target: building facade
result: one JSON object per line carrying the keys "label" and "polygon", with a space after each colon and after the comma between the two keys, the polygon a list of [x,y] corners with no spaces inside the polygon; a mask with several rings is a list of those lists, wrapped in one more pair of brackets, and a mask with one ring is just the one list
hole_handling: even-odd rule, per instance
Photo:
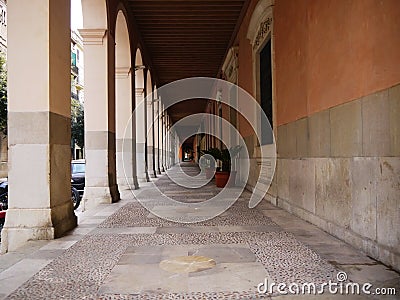
{"label": "building facade", "polygon": [[8,52],[7,51],[7,3],[5,0],[1,0],[0,3],[0,51],[4,53]]}
{"label": "building facade", "polygon": [[[81,36],[75,30],[71,30],[71,109],[73,114],[78,112],[75,108],[79,109],[84,106],[84,55],[83,42]],[[72,137],[71,142],[71,147],[72,159],[80,159],[84,158],[84,151]],[[74,116],[70,116],[73,118]]]}

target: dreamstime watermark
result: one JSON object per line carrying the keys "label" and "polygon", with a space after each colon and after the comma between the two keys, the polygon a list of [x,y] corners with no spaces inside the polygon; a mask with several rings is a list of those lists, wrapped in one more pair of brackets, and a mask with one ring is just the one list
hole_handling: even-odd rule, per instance
{"label": "dreamstime watermark", "polygon": [[[136,103],[135,109],[126,127],[122,149],[129,149],[125,143],[132,143],[131,132],[137,127],[132,122],[140,120],[140,116],[144,113],[148,103],[156,103],[160,108],[152,122],[148,122],[144,136],[136,136],[136,143],[143,143],[151,140],[152,131],[158,132],[159,121],[165,113],[173,106],[186,100],[201,99],[217,101],[219,107],[229,108],[229,114],[233,111],[240,115],[239,119],[249,128],[253,133],[255,145],[258,151],[256,164],[261,168],[257,178],[253,178],[255,183],[253,192],[249,201],[249,208],[254,208],[264,197],[272,181],[274,175],[276,163],[276,151],[275,140],[272,128],[265,113],[257,101],[248,92],[236,85],[221,79],[202,77],[194,77],[173,82],[158,88],[155,93],[151,93],[139,103]],[[201,202],[179,202],[164,194],[153,181],[149,182],[151,186],[146,193],[135,193],[136,199],[148,210],[153,214],[166,220],[183,223],[194,223],[211,219],[221,214],[234,204],[242,193],[250,175],[251,156],[248,151],[244,138],[237,128],[237,124],[232,124],[224,118],[218,115],[209,113],[199,113],[186,116],[167,128],[168,141],[173,152],[177,152],[184,142],[192,136],[212,136],[218,139],[228,149],[233,167],[236,172],[238,179],[234,185],[228,185],[212,198]],[[215,160],[209,156],[199,161],[200,175],[190,176],[181,170],[177,172],[166,172],[170,179],[176,184],[183,187],[193,189],[202,189],[210,180],[206,174],[210,166],[215,164]],[[132,152],[124,150],[122,154],[122,162],[125,175],[128,185],[132,185],[127,176],[127,168],[132,165]],[[238,146],[242,149],[236,158],[231,150]],[[154,201],[162,202],[162,207],[154,205]],[[137,160],[136,165],[143,163]],[[256,173],[251,175],[256,177]]]}
{"label": "dreamstime watermark", "polygon": [[282,295],[292,294],[295,295],[317,295],[327,293],[331,294],[350,295],[396,295],[396,288],[392,287],[375,287],[370,283],[361,283],[347,281],[348,277],[345,272],[339,271],[336,276],[337,281],[328,280],[328,282],[318,283],[289,283],[291,284],[270,282],[267,278],[262,282],[258,284],[257,289],[258,293],[263,294],[271,294],[276,293]]}

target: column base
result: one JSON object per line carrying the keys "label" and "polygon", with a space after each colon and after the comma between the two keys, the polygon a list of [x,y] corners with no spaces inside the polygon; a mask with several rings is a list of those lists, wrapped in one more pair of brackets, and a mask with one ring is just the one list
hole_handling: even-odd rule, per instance
{"label": "column base", "polygon": [[[6,223],[1,233],[1,247],[0,252],[5,253],[10,251],[14,251],[30,240],[51,240],[60,237],[65,233],[71,230],[77,226],[77,218],[73,211],[70,203],[50,209],[8,209],[7,212]],[[65,209],[69,210],[66,214]]]}
{"label": "column base", "polygon": [[120,196],[117,184],[109,187],[85,187],[84,191],[84,195],[82,201],[82,210],[84,211],[95,207],[100,204],[109,204],[114,203],[120,200]]}
{"label": "column base", "polygon": [[144,176],[140,176],[140,178],[138,175],[138,182],[141,183],[149,182],[150,180],[149,176],[146,174]]}
{"label": "column base", "polygon": [[139,189],[139,187],[138,178],[136,177],[134,177],[134,188],[135,190]]}
{"label": "column base", "polygon": [[121,178],[117,178],[117,182],[118,188],[119,190],[126,189],[135,189],[135,182],[137,182],[137,179],[133,178],[134,177],[128,178],[123,177]]}
{"label": "column base", "polygon": [[150,178],[149,174],[146,172],[146,181],[149,182],[151,181]]}
{"label": "column base", "polygon": [[3,227],[1,234],[1,254],[4,254],[8,252],[17,250],[18,248],[22,246],[30,240],[50,240],[54,239],[54,227],[21,228],[11,228]]}

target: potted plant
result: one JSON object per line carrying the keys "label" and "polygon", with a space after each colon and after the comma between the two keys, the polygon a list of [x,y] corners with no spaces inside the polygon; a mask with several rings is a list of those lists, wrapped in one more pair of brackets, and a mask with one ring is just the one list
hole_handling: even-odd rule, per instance
{"label": "potted plant", "polygon": [[231,170],[232,163],[232,159],[234,159],[239,153],[241,149],[241,146],[235,146],[229,149],[218,150],[216,154],[215,158],[221,161],[222,165],[221,170],[218,170],[215,174],[216,186],[223,188],[228,184],[228,186],[234,186],[236,177],[236,171]]}
{"label": "potted plant", "polygon": [[[206,168],[205,169],[206,178],[209,179],[211,179],[214,175],[214,170],[216,169],[215,162],[214,160],[205,160],[207,161],[207,165],[202,167]],[[213,156],[215,160],[220,156],[220,150],[217,148],[211,148],[208,150],[204,150],[200,152],[202,156],[203,155],[207,154]]]}

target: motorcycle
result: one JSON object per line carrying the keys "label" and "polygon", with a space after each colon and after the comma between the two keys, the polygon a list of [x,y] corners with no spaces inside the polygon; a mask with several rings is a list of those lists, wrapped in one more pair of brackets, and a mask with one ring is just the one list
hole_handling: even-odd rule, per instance
{"label": "motorcycle", "polygon": [[[4,181],[0,183],[0,211],[4,211],[8,209],[8,181]],[[71,187],[71,199],[73,203],[74,209],[78,208],[80,204],[81,198],[77,189],[72,186]]]}
{"label": "motorcycle", "polygon": [[73,203],[74,207],[74,210],[78,208],[80,204],[81,198],[78,191],[75,187],[71,186],[71,199]]}

